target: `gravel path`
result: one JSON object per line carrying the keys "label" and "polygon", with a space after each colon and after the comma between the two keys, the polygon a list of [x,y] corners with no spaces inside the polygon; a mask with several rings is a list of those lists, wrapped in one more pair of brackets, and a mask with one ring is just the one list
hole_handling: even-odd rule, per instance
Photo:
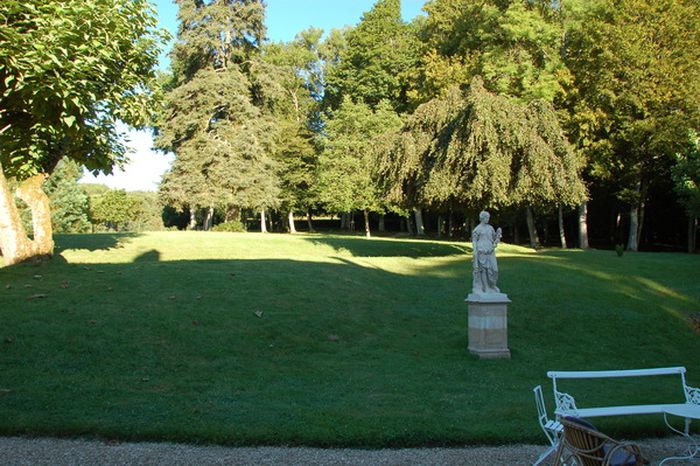
{"label": "gravel path", "polygon": [[[85,440],[10,437],[0,439],[0,464],[7,466],[113,466],[136,465],[168,466],[249,465],[302,465],[306,466],[349,465],[396,466],[400,465],[481,466],[509,466],[530,465],[544,449],[544,445],[513,445],[497,447],[439,448],[380,450],[294,448],[274,447],[241,448],[161,443],[120,443]],[[688,443],[679,436],[638,441],[653,464],[657,464],[660,459],[684,451]],[[679,461],[665,464],[692,464]]]}

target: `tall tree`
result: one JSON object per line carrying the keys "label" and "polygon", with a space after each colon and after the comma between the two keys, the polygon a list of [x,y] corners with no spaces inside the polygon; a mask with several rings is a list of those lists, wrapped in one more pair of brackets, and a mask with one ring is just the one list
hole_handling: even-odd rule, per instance
{"label": "tall tree", "polygon": [[156,143],[159,148],[174,152],[176,157],[161,185],[161,196],[177,207],[206,208],[210,219],[215,207],[221,206],[228,211],[229,207],[262,209],[276,203],[278,190],[275,174],[275,162],[270,156],[273,150],[274,134],[272,120],[260,108],[262,97],[251,76],[253,64],[259,59],[260,48],[264,33],[264,4],[259,0],[215,0],[208,3],[194,0],[178,0],[180,22],[177,41],[172,53],[174,77],[166,97],[166,107],[159,121]]}
{"label": "tall tree", "polygon": [[590,174],[597,183],[611,181],[617,189],[618,198],[629,205],[630,226],[627,244],[628,250],[637,250],[640,242],[647,192],[656,179],[668,177],[674,154],[680,150],[690,128],[698,127],[700,115],[700,41],[700,5],[694,0],[598,0],[589,3],[572,0],[566,14],[567,32],[564,52],[567,64],[573,75],[567,102],[571,115],[570,132],[577,144],[585,150],[590,160]]}
{"label": "tall tree", "polygon": [[691,131],[686,149],[676,154],[676,161],[672,169],[672,175],[674,183],[674,188],[680,199],[681,203],[684,207],[688,216],[688,252],[694,252],[696,248],[697,224],[700,217],[700,138],[695,131]]}
{"label": "tall tree", "polygon": [[[126,160],[127,150],[116,128],[117,119],[137,127],[148,123],[152,117],[155,73],[160,44],[166,35],[157,30],[155,14],[147,0],[57,0],[49,2],[41,0],[7,0],[0,3],[0,245],[7,265],[38,256],[52,255],[53,246],[49,200],[42,189],[43,182],[62,158],[69,158],[94,171],[111,172],[113,166]],[[20,182],[17,194],[33,211],[33,239],[29,239],[19,220],[16,206],[6,178],[15,176]]]}
{"label": "tall tree", "polygon": [[318,116],[320,93],[322,93],[319,72],[319,48],[322,31],[317,28],[301,32],[292,42],[267,44],[264,48],[262,58],[255,71],[256,82],[259,83],[264,101],[264,108],[272,117],[277,128],[274,155],[278,169],[278,176],[281,190],[280,195],[281,207],[286,211],[290,232],[295,233],[294,212],[300,210],[308,213],[317,201],[314,187],[317,162],[317,151],[313,142],[316,135],[314,130]]}
{"label": "tall tree", "polygon": [[327,124],[323,141],[323,150],[319,158],[319,190],[321,200],[329,211],[336,212],[362,211],[364,215],[366,237],[370,237],[369,212],[384,212],[385,204],[382,198],[377,180],[373,175],[373,167],[377,164],[377,160],[382,153],[382,145],[376,143],[385,133],[399,128],[401,124],[400,118],[392,109],[389,103],[385,101],[380,102],[374,112],[367,104],[354,102],[347,96],[338,110],[334,112]]}

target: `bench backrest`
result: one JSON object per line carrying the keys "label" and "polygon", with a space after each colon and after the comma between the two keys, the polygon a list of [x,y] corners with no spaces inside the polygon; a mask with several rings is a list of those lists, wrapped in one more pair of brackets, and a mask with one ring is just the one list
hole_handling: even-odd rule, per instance
{"label": "bench backrest", "polygon": [[600,378],[629,377],[637,377],[663,375],[681,374],[685,374],[687,368],[680,366],[678,367],[672,367],[645,369],[621,370],[591,371],[548,371],[547,376],[553,379]]}
{"label": "bench backrest", "polygon": [[685,378],[686,368],[682,366],[677,367],[669,367],[645,369],[619,370],[591,371],[548,371],[547,376],[552,379],[555,401],[558,408],[564,407],[575,410],[576,406],[574,398],[567,394],[558,391],[557,386],[557,379],[583,379],[606,378],[639,377],[680,374],[682,386],[686,402],[690,402],[689,397],[688,389]]}

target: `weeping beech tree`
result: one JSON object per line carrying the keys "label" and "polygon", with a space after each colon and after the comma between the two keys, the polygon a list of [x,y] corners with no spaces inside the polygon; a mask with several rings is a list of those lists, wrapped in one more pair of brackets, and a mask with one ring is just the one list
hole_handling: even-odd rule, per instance
{"label": "weeping beech tree", "polygon": [[[559,124],[554,108],[545,101],[535,100],[527,105],[519,104],[487,91],[479,77],[475,77],[465,92],[456,87],[451,87],[441,96],[419,106],[406,122],[390,150],[382,158],[380,165],[384,181],[385,192],[390,200],[416,206],[461,205],[471,209],[515,207],[534,207],[548,205],[576,205],[586,198],[586,190],[580,176],[583,162],[571,148]],[[530,233],[533,239],[536,232],[531,228]]]}

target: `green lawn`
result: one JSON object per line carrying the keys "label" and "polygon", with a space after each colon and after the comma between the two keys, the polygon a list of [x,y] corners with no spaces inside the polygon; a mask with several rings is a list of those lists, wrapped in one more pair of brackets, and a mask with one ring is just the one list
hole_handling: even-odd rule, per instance
{"label": "green lawn", "polygon": [[[531,387],[543,383],[550,412],[553,404],[546,370],[618,369],[686,365],[689,385],[700,386],[700,338],[689,322],[689,315],[700,311],[700,255],[629,253],[620,258],[610,251],[540,251],[502,244],[499,248],[500,287],[512,300],[509,310],[511,360],[480,361],[467,352],[465,297],[472,284],[468,243],[380,239],[339,236],[167,232],[57,236],[57,256],[49,263],[0,268],[0,434],[91,436],[121,439],[153,439],[245,445],[414,446],[545,442],[538,428]],[[660,415],[595,421],[610,433],[631,437],[666,434]],[[628,402],[639,392],[652,391],[647,378],[623,389],[579,386],[582,401],[617,396]],[[678,380],[670,380],[660,390],[659,397],[681,398]]]}

